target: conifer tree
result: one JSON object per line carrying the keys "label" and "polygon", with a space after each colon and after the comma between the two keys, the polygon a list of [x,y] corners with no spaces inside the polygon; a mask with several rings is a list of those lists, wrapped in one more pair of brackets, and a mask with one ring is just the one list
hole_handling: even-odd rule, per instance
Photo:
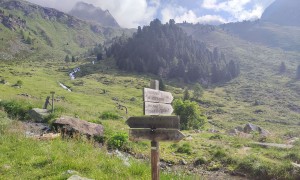
{"label": "conifer tree", "polygon": [[184,102],[185,100],[189,100],[190,98],[190,94],[188,89],[187,88],[184,90],[184,94],[183,98]]}
{"label": "conifer tree", "polygon": [[197,83],[194,85],[193,92],[194,90],[193,94],[193,98],[196,100],[198,100],[203,94],[203,89],[199,83]]}

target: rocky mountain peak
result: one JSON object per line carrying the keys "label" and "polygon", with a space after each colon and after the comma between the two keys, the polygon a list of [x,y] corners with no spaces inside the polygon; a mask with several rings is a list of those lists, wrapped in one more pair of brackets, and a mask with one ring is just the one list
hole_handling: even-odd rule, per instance
{"label": "rocky mountain peak", "polygon": [[288,26],[300,26],[300,10],[299,12],[300,6],[300,1],[298,0],[276,0],[266,9],[261,18],[261,20],[268,22],[270,22],[281,25]]}
{"label": "rocky mountain peak", "polygon": [[101,8],[97,7],[94,6],[94,5],[83,2],[78,2],[69,13],[70,14],[76,17],[81,19],[90,21],[95,22],[104,26],[116,27],[120,27],[116,20],[114,18],[110,13],[108,10],[102,10]]}

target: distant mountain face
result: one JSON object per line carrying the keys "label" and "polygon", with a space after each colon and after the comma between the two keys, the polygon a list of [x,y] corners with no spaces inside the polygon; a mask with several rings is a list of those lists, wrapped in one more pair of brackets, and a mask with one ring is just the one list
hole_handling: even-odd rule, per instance
{"label": "distant mountain face", "polygon": [[104,26],[116,27],[120,27],[116,20],[114,18],[107,9],[105,11],[100,8],[96,7],[91,4],[89,4],[82,2],[78,2],[69,13],[70,14],[81,19],[91,21],[96,22]]}
{"label": "distant mountain face", "polygon": [[273,23],[281,25],[290,26],[300,26],[300,1],[298,0],[277,0],[267,8],[263,14],[261,18],[262,21],[272,22]]}
{"label": "distant mountain face", "polygon": [[96,44],[103,44],[112,40],[114,37],[119,36],[124,33],[129,35],[133,34],[130,30],[118,28],[106,27],[85,21],[52,8],[47,8],[21,0],[0,0],[0,61],[2,59],[9,60],[19,56],[23,58],[25,54],[33,59],[56,59],[59,57],[64,57],[67,55],[72,55],[84,53]]}

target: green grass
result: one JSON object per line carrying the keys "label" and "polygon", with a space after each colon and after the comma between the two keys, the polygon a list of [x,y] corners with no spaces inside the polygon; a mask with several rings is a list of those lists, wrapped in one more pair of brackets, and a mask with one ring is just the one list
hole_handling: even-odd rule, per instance
{"label": "green grass", "polygon": [[[149,162],[143,161],[138,161],[132,158],[129,158],[129,166],[124,164],[123,160],[114,155],[109,155],[105,149],[94,148],[93,143],[83,139],[79,140],[65,139],[66,140],[57,139],[50,141],[40,141],[24,137],[21,129],[18,129],[20,126],[18,122],[13,122],[9,127],[4,127],[4,122],[7,126],[8,122],[2,111],[0,111],[0,163],[0,179],[66,179],[72,175],[67,173],[68,170],[77,171],[80,176],[96,179],[151,179],[150,166]],[[182,172],[174,173],[161,172],[161,179],[192,179],[192,177],[185,175]]]}
{"label": "green grass", "polygon": [[[272,148],[267,149],[250,144],[261,139],[256,135],[249,138],[228,136],[227,131],[237,126],[242,126],[249,122],[256,124],[270,131],[271,135],[266,138],[266,142],[281,143],[287,143],[287,137],[300,137],[300,116],[298,111],[300,106],[300,82],[294,79],[295,71],[300,59],[300,52],[286,52],[243,41],[218,30],[208,33],[195,33],[194,36],[202,41],[207,42],[210,48],[217,46],[230,58],[239,60],[241,64],[241,76],[227,83],[210,86],[206,88],[203,96],[199,102],[201,109],[211,122],[203,132],[183,131],[184,135],[190,135],[191,140],[184,140],[178,143],[166,142],[160,143],[161,159],[178,165],[183,158],[191,164],[200,159],[201,163],[200,168],[211,171],[221,169],[231,172],[238,171],[257,177],[265,178],[290,179],[297,178],[296,170],[291,167],[291,162],[299,162],[299,140],[293,149],[283,150]],[[55,91],[55,108],[59,115],[66,115],[101,124],[105,127],[105,144],[118,133],[128,133],[128,126],[124,123],[129,116],[140,116],[143,112],[142,88],[149,86],[150,79],[158,79],[154,76],[129,73],[116,70],[112,59],[107,59],[93,65],[83,59],[75,63],[66,64],[63,60],[66,54],[77,55],[84,53],[89,47],[81,48],[75,37],[84,32],[90,32],[88,24],[70,30],[66,25],[56,22],[45,21],[38,15],[35,22],[27,18],[29,28],[25,31],[27,35],[31,34],[32,38],[38,39],[38,44],[30,45],[22,43],[20,32],[13,32],[0,25],[4,39],[0,46],[0,56],[10,56],[0,63],[0,77],[9,83],[0,85],[0,99],[5,102],[15,102],[41,108],[50,91]],[[0,139],[0,179],[13,179],[19,171],[26,180],[32,173],[32,178],[59,179],[68,178],[63,173],[69,169],[77,170],[81,175],[91,178],[109,179],[121,177],[125,179],[150,179],[149,163],[133,161],[130,167],[123,166],[121,161],[117,158],[107,156],[105,148],[100,150],[93,148],[91,144],[85,141],[61,140],[42,142],[26,139],[22,135],[8,132],[5,128],[10,121],[4,112],[5,108],[0,106]],[[131,152],[144,154],[148,157],[150,146],[148,141],[138,142],[126,142],[122,148]],[[176,98],[182,97],[184,87],[194,85],[172,80],[166,80],[167,88]],[[85,43],[103,42],[105,38],[101,35],[88,33],[85,38]],[[79,66],[83,69],[75,80],[70,80],[68,73],[71,69]],[[191,178],[178,174],[163,174],[162,179],[174,179]],[[286,64],[287,72],[282,75],[278,74],[278,67],[283,60]],[[10,41],[21,46],[25,51],[20,50],[15,54],[10,47]],[[59,81],[70,88],[73,92],[68,92],[59,86]],[[207,129],[215,129],[221,131],[217,134],[208,132]],[[13,87],[20,79],[22,83],[22,88]],[[128,114],[125,113],[125,109],[119,108],[118,104],[128,107]],[[119,31],[113,31],[111,37],[115,36]],[[19,12],[12,12],[17,15],[24,16]],[[19,94],[29,94],[28,98]],[[10,171],[3,167],[11,166]],[[113,120],[116,114],[120,118]],[[33,46],[35,50],[27,51]],[[116,145],[120,144],[117,138]],[[107,117],[101,118],[105,113]]]}

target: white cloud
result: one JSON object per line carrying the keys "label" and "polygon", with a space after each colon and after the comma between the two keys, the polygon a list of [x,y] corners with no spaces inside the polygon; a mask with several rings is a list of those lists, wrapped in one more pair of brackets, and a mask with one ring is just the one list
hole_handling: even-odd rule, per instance
{"label": "white cloud", "polygon": [[122,27],[135,28],[139,25],[146,24],[155,18],[156,12],[160,5],[160,0],[103,0],[28,0],[29,1],[41,5],[54,8],[66,12],[70,11],[78,1],[83,1],[92,4],[105,10],[108,9]]}
{"label": "white cloud", "polygon": [[[217,0],[204,0],[202,4],[202,8],[209,9],[213,10],[217,12],[222,11],[229,13],[232,16],[234,21],[239,20],[237,21],[248,20],[256,19],[260,18],[263,12],[265,7],[275,0],[266,0],[270,3],[266,3],[262,4],[257,0],[229,0],[220,2]],[[247,8],[245,6],[250,3],[252,3],[250,2],[255,3],[255,6],[251,9],[245,9]]]}
{"label": "white cloud", "polygon": [[164,23],[169,21],[169,19],[173,19],[178,23],[185,21],[189,23],[193,23],[212,24],[217,24],[226,23],[226,20],[220,16],[216,15],[211,15],[197,16],[195,12],[193,10],[189,10],[180,6],[173,6],[167,5],[161,12],[162,18],[162,22]]}

